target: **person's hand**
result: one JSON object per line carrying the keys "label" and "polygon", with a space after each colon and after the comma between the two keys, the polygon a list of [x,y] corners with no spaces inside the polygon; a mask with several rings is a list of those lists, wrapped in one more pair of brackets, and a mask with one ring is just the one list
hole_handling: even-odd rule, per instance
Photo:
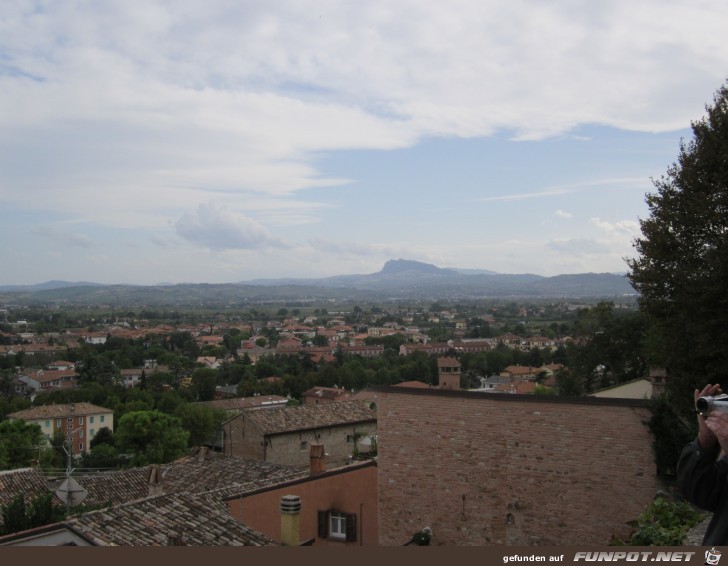
{"label": "person's hand", "polygon": [[[718,416],[709,424],[709,418],[715,415],[721,414],[728,418],[728,414],[721,411],[711,411],[710,417],[706,417],[698,413],[698,422],[699,428],[698,439],[699,445],[705,450],[714,449],[719,442],[722,447],[728,446],[728,429],[723,429],[724,424],[728,427],[728,419],[723,425],[723,418]],[[720,384],[711,385],[707,384],[702,391],[694,389],[694,401],[697,402],[698,398],[706,396],[713,396],[721,393]],[[725,434],[724,443],[720,442],[719,438],[714,431],[714,429],[720,431],[722,435]]]}
{"label": "person's hand", "polygon": [[712,410],[705,420],[706,426],[718,441],[724,453],[728,453],[728,413],[721,410]]}

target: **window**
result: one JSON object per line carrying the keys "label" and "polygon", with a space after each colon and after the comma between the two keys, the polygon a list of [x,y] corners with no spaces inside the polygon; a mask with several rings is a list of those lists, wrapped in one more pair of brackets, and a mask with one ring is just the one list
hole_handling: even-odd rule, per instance
{"label": "window", "polygon": [[57,419],[56,421],[56,425],[59,429],[62,425],[62,421],[61,419]]}
{"label": "window", "polygon": [[329,532],[329,537],[334,538],[346,539],[346,515],[340,512],[332,511],[330,514],[329,523],[330,527]]}
{"label": "window", "polygon": [[94,429],[90,429],[89,434],[90,434],[90,438],[93,438],[95,435],[95,431]]}
{"label": "window", "polygon": [[83,438],[84,434],[84,431],[81,429],[79,432],[79,438]]}
{"label": "window", "polygon": [[89,418],[89,422],[90,424],[94,424],[94,420],[95,418],[94,416],[90,416]]}
{"label": "window", "polygon": [[84,450],[84,444],[85,443],[81,442],[79,444],[79,450],[82,451]]}
{"label": "window", "polygon": [[318,511],[318,537],[349,542],[356,541],[356,515],[334,510],[327,511]]}
{"label": "window", "polygon": [[48,420],[46,420],[44,424],[45,428],[49,428],[50,426],[50,421]]}
{"label": "window", "polygon": [[82,425],[84,420],[84,418],[83,417],[79,417],[79,425]]}
{"label": "window", "polygon": [[307,441],[301,441],[300,444],[300,450],[305,450],[308,448],[308,444]]}
{"label": "window", "polygon": [[105,416],[103,415],[101,415],[100,418],[100,422],[103,423],[104,421]]}

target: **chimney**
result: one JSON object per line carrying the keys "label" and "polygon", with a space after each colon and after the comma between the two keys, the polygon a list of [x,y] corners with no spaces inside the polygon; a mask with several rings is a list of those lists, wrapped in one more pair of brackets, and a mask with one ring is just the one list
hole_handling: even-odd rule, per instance
{"label": "chimney", "polygon": [[153,465],[150,469],[148,480],[148,496],[152,497],[164,494],[163,493],[163,476],[161,468],[159,465]]}
{"label": "chimney", "polygon": [[323,444],[310,444],[310,475],[312,476],[320,474],[326,471],[326,456],[324,446]]}
{"label": "chimney", "polygon": [[205,461],[207,454],[207,447],[203,446],[201,446],[198,451],[197,458],[198,463],[201,463]]}
{"label": "chimney", "polygon": [[299,546],[300,542],[300,512],[301,506],[300,497],[295,495],[284,495],[280,501],[281,525],[281,543],[285,546]]}
{"label": "chimney", "polygon": [[439,388],[449,390],[460,390],[461,365],[457,359],[453,357],[440,357],[437,361],[439,380]]}

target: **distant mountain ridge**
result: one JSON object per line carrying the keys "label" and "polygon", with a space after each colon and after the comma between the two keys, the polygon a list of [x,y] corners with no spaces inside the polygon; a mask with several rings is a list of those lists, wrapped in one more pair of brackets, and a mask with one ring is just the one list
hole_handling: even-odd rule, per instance
{"label": "distant mountain ridge", "polygon": [[591,273],[563,275],[548,277],[532,274],[502,274],[486,270],[463,270],[452,268],[441,268],[431,264],[410,260],[398,259],[387,261],[379,272],[369,274],[343,275],[321,278],[258,279],[228,284],[118,285],[103,285],[98,283],[53,281],[34,285],[14,285],[0,286],[0,303],[27,302],[68,302],[80,304],[149,304],[180,305],[192,300],[195,304],[222,304],[234,302],[269,300],[381,299],[386,298],[418,299],[427,298],[471,298],[524,297],[545,298],[616,297],[636,294],[625,276],[611,273]]}

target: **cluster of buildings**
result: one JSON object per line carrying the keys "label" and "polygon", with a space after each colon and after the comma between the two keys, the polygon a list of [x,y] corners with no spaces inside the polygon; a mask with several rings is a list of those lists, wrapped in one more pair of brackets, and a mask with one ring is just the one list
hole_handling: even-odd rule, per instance
{"label": "cluster of buildings", "polygon": [[[647,422],[649,394],[640,388],[641,398],[624,398],[616,389],[593,397],[569,400],[528,395],[487,395],[459,389],[459,364],[455,358],[438,358],[439,385],[409,382],[356,394],[337,388],[315,387],[305,393],[303,405],[287,407],[285,397],[265,396],[207,402],[229,413],[215,444],[194,449],[194,454],[168,464],[74,477],[85,494],[84,505],[101,509],[70,516],[62,522],[0,537],[0,545],[401,545],[426,532],[434,545],[607,543],[611,536],[628,537],[627,523],[637,516],[658,490]],[[8,416],[36,423],[48,436],[60,429],[78,450],[100,425],[113,429],[113,413],[88,403],[35,407]],[[36,468],[0,472],[0,504],[7,504],[20,491],[28,498],[52,491],[62,504],[61,478],[47,478]],[[654,372],[652,387],[664,386],[665,373]],[[634,393],[635,384],[626,384],[623,391]],[[607,470],[602,462],[614,462]]]}
{"label": "cluster of buildings", "polygon": [[[60,522],[0,537],[0,545],[170,546],[401,546],[424,540],[434,545],[545,545],[608,544],[612,537],[629,538],[629,522],[635,520],[660,489],[652,453],[648,400],[609,396],[572,399],[527,395],[487,395],[459,389],[459,366],[454,358],[441,358],[439,386],[429,386],[416,382],[376,388],[361,396],[333,388],[314,388],[305,393],[303,405],[288,407],[277,396],[210,401],[230,414],[214,445],[194,448],[188,456],[170,463],[89,475],[73,474],[77,484],[85,493],[83,505],[91,511],[70,515]],[[83,431],[85,439],[102,418],[113,428],[113,418],[101,408],[79,403],[71,406],[39,408],[11,415],[38,423],[43,430]],[[7,504],[19,491],[29,498],[51,491],[62,505],[61,477],[47,478],[34,468],[0,472],[0,504]]]}

